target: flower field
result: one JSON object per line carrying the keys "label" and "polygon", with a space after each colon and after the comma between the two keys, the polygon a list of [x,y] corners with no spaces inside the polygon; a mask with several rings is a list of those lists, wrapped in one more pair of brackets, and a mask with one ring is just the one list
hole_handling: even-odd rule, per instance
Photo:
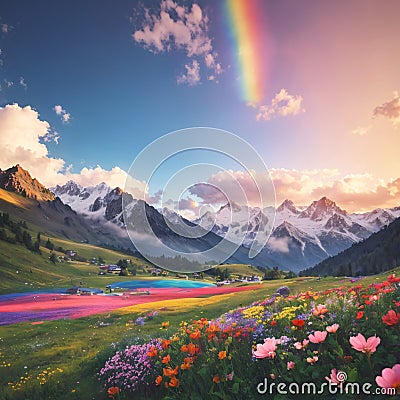
{"label": "flower field", "polygon": [[[213,320],[203,318],[181,322],[179,329],[171,329],[168,320],[161,322],[159,337],[150,339],[144,343],[128,345],[120,349],[108,359],[99,373],[99,380],[106,397],[117,399],[146,398],[163,399],[253,399],[265,394],[272,398],[295,398],[297,387],[313,382],[321,392],[317,397],[346,399],[355,394],[355,383],[368,392],[360,392],[359,396],[386,394],[387,398],[400,396],[400,279],[391,274],[385,281],[364,286],[360,284],[318,291],[305,291],[295,295],[289,295],[285,289],[280,291],[286,296],[274,296],[267,299],[254,302],[249,306],[237,308]],[[146,317],[135,322],[142,326],[146,324]],[[327,391],[336,389],[334,397]],[[286,393],[276,389],[285,387]]]}

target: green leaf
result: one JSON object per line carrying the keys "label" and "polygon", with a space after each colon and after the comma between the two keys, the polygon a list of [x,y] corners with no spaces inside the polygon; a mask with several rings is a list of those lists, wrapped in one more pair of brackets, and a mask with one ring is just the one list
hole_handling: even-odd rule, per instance
{"label": "green leaf", "polygon": [[232,388],[232,392],[235,394],[237,394],[239,390],[239,382],[235,382]]}

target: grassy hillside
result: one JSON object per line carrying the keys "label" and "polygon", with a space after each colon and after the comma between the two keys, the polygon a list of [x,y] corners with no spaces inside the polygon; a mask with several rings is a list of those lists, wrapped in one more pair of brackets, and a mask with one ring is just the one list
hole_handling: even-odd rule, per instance
{"label": "grassy hillside", "polygon": [[[78,284],[81,282],[85,285],[104,288],[107,284],[125,279],[132,279],[132,276],[128,277],[110,276],[97,276],[98,267],[87,263],[71,262],[51,263],[49,259],[50,251],[41,245],[41,255],[40,255],[29,250],[20,244],[12,244],[0,240],[0,293],[6,293],[42,289],[46,287],[67,287]],[[79,254],[86,258],[96,257],[100,256],[108,263],[115,263],[120,259],[132,259],[132,266],[139,266],[146,265],[146,262],[123,253],[94,246],[59,239],[51,238],[51,240],[56,246],[61,246],[64,248],[77,250]],[[56,251],[55,253],[60,256],[65,255]],[[30,230],[30,234],[34,235],[34,231]],[[48,238],[42,236],[42,240]]]}

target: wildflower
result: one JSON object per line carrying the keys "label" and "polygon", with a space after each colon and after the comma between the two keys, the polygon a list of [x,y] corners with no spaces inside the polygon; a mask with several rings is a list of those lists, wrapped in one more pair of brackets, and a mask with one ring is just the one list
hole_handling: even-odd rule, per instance
{"label": "wildflower", "polygon": [[362,311],[358,311],[356,317],[356,319],[360,319],[363,318],[364,314],[364,312]]}
{"label": "wildflower", "polygon": [[264,340],[264,344],[257,344],[257,350],[253,353],[256,357],[257,358],[274,358],[275,354],[275,350],[277,349],[276,343],[276,339],[274,338],[268,338]]}
{"label": "wildflower", "polygon": [[169,383],[169,386],[172,387],[178,387],[180,382],[179,379],[178,380],[175,376],[173,377],[172,377]]}
{"label": "wildflower", "polygon": [[159,386],[161,383],[163,378],[161,378],[163,377],[159,375],[159,377],[158,375],[155,381],[156,386]]}
{"label": "wildflower", "polygon": [[395,388],[398,395],[399,393],[400,395],[400,364],[396,364],[391,368],[386,368],[382,370],[381,376],[376,376],[375,380],[378,385],[383,388]]}
{"label": "wildflower", "polygon": [[218,374],[216,374],[215,376],[214,374],[213,381],[213,382],[218,384],[219,382],[220,384],[220,379]]}
{"label": "wildflower", "polygon": [[326,331],[330,333],[336,333],[337,329],[338,331],[339,325],[340,324],[336,324],[336,323],[334,324],[326,327]]}
{"label": "wildflower", "polygon": [[162,349],[167,349],[169,346],[171,342],[171,340],[163,339],[165,340],[163,340],[161,345]]}
{"label": "wildflower", "polygon": [[277,321],[276,320],[272,320],[270,323],[271,326],[276,326],[277,325]]}
{"label": "wildflower", "polygon": [[168,364],[170,361],[170,356],[168,353],[168,355],[162,358],[162,363],[164,364]]}
{"label": "wildflower", "polygon": [[299,350],[303,349],[308,345],[309,341],[309,340],[304,339],[303,342],[296,342],[294,345],[297,350]]}
{"label": "wildflower", "polygon": [[318,361],[318,356],[313,356],[315,357],[310,358],[312,357],[308,357],[306,360],[308,363],[313,364]]}
{"label": "wildflower", "polygon": [[149,352],[147,353],[149,357],[154,357],[158,355],[158,350],[154,347],[156,346],[152,346]]}
{"label": "wildflower", "polygon": [[189,370],[191,367],[191,363],[185,362],[182,364],[181,365],[181,370]]}
{"label": "wildflower", "polygon": [[221,361],[222,360],[226,358],[226,351],[221,351],[218,353],[218,357]]}
{"label": "wildflower", "polygon": [[176,365],[175,369],[170,368],[163,368],[163,375],[168,377],[172,377],[177,375],[178,373],[179,367],[177,366]]}
{"label": "wildflower", "polygon": [[330,377],[325,377],[325,379],[329,382],[337,385],[341,385],[345,379],[341,379],[342,375],[344,377],[345,375],[341,372],[343,371],[337,371],[335,368],[331,370]]}
{"label": "wildflower", "polygon": [[196,340],[200,338],[201,334],[199,330],[200,329],[196,329],[194,332],[190,333],[190,338],[192,339],[196,339]]}
{"label": "wildflower", "polygon": [[170,322],[168,321],[164,322],[162,322],[162,329],[166,329],[170,326]]}
{"label": "wildflower", "polygon": [[321,343],[325,341],[327,334],[327,332],[319,331],[315,331],[314,334],[310,334],[308,338],[313,343]]}
{"label": "wildflower", "polygon": [[294,368],[295,364],[293,361],[289,361],[288,363],[287,361],[287,369],[288,371]]}
{"label": "wildflower", "polygon": [[323,305],[319,304],[313,311],[313,315],[316,316],[321,316],[327,313],[328,311],[328,310],[325,305]]}
{"label": "wildflower", "polygon": [[295,319],[291,321],[294,326],[298,328],[298,330],[302,330],[302,327],[305,325],[305,321],[300,319]]}
{"label": "wildflower", "polygon": [[382,321],[387,325],[389,326],[393,326],[399,323],[400,321],[400,313],[397,313],[393,310],[389,310],[387,314],[386,315],[382,317]]}
{"label": "wildflower", "polygon": [[114,386],[115,387],[110,387],[107,391],[108,395],[111,397],[112,397],[119,393],[119,388]]}
{"label": "wildflower", "polygon": [[364,336],[360,333],[358,335],[354,337],[350,337],[349,341],[353,348],[358,351],[368,354],[375,352],[377,347],[380,343],[380,338],[375,335],[370,337],[366,340]]}

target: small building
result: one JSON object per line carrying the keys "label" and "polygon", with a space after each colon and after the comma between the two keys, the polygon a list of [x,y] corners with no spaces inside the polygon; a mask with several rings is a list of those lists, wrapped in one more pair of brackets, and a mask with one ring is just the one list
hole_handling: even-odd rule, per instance
{"label": "small building", "polygon": [[73,258],[77,256],[77,251],[71,250],[66,250],[65,253],[68,257]]}
{"label": "small building", "polygon": [[122,269],[120,266],[116,265],[112,265],[114,264],[107,266],[107,272],[113,274],[121,274],[119,273],[123,270]]}

